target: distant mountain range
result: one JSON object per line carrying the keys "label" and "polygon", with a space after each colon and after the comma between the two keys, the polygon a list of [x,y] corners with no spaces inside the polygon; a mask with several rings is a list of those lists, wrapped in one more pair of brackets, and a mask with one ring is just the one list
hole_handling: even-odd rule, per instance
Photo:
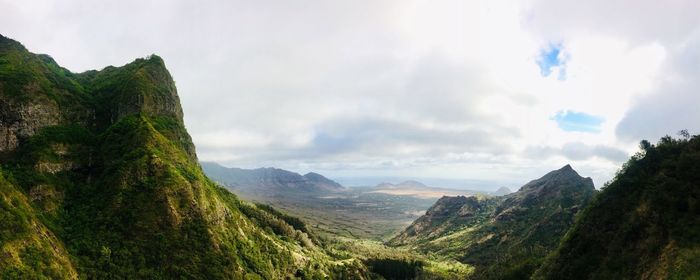
{"label": "distant mountain range", "polygon": [[237,192],[242,192],[264,194],[275,194],[269,192],[297,192],[301,193],[334,192],[344,191],[347,189],[336,182],[325,177],[320,174],[311,172],[304,175],[282,169],[274,168],[240,169],[242,168],[229,168],[213,162],[200,162],[204,171],[210,178],[231,189]]}
{"label": "distant mountain range", "polygon": [[271,204],[304,218],[313,226],[317,226],[321,231],[345,236],[382,239],[403,228],[419,216],[440,197],[447,195],[471,195],[478,192],[459,190],[429,187],[419,181],[406,181],[398,184],[382,183],[374,187],[360,187],[346,188],[320,174],[311,172],[304,175],[277,168],[263,168],[251,169],[229,168],[213,162],[201,162],[202,169],[212,180],[216,181],[241,197],[247,199]]}
{"label": "distant mountain range", "polygon": [[[528,183],[512,194],[506,187],[487,194],[429,187],[416,181],[349,189],[317,173],[300,174],[275,168],[246,169],[228,168],[212,163],[198,163],[195,147],[185,127],[175,84],[162,59],[155,55],[120,66],[74,74],[58,65],[50,56],[31,53],[18,42],[0,35],[0,279],[461,279],[700,279],[700,137],[682,133],[682,140],[664,136],[656,146],[642,140],[641,150],[622,166],[616,177],[598,192],[590,178],[583,178],[569,164]],[[249,198],[271,204],[250,203],[239,198]],[[278,208],[303,218],[292,217]]]}
{"label": "distant mountain range", "polygon": [[369,191],[375,193],[381,193],[395,195],[401,195],[412,196],[420,198],[439,198],[443,196],[470,195],[479,194],[484,194],[481,192],[470,190],[461,190],[444,188],[430,187],[420,182],[411,180],[395,184],[383,182],[373,188],[368,190]]}

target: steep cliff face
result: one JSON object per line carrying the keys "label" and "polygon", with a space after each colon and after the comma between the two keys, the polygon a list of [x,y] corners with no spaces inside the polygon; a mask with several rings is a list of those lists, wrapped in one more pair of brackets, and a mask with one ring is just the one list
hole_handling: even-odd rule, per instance
{"label": "steep cliff face", "polygon": [[197,164],[195,149],[182,121],[182,111],[174,83],[161,58],[154,55],[122,66],[76,74],[59,67],[49,56],[32,54],[18,43],[0,36],[0,133],[3,137],[0,145],[1,169],[0,190],[4,219],[0,221],[1,239],[0,278],[131,278],[278,279],[297,276],[322,277],[342,273],[363,277],[362,265],[352,262],[334,263],[309,236],[305,226],[288,223],[289,218],[273,210],[246,203],[208,179]]}
{"label": "steep cliff face", "polygon": [[454,258],[477,267],[473,279],[527,278],[539,265],[543,258],[557,246],[559,241],[573,223],[575,215],[591,200],[595,192],[591,178],[582,178],[568,165],[524,185],[517,192],[504,196],[487,198],[465,197],[443,197],[420,218],[388,243],[392,246],[406,246],[420,251]]}
{"label": "steep cliff face", "polygon": [[646,143],[643,150],[627,162],[615,177],[583,212],[554,254],[550,255],[535,275],[536,279],[700,279],[700,202],[700,136],[687,139],[673,139],[665,136],[655,147]]}
{"label": "steep cliff face", "polygon": [[74,84],[67,82],[61,74],[62,69],[58,68],[51,64],[45,63],[46,57],[31,54],[20,44],[0,35],[0,51],[3,55],[0,61],[0,112],[0,153],[16,149],[21,141],[35,134],[42,128],[59,124],[67,118],[61,111],[61,97],[71,90],[77,91]]}

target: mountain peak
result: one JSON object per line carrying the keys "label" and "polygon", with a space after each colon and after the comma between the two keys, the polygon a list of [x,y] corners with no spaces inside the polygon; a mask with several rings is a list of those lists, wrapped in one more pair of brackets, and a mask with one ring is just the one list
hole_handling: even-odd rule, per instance
{"label": "mountain peak", "polygon": [[654,147],[649,148],[653,156],[634,157],[624,165],[618,174],[577,219],[575,224],[560,243],[556,254],[541,266],[531,279],[597,279],[612,275],[618,279],[660,279],[667,278],[690,279],[700,271],[697,254],[675,252],[697,252],[698,240],[697,204],[693,202],[700,194],[697,174],[700,174],[700,137],[696,136],[691,139],[674,139],[665,137]]}
{"label": "mountain peak", "polygon": [[559,169],[551,171],[541,178],[542,179],[546,179],[544,178],[551,179],[582,179],[585,177],[580,176],[578,172],[574,170],[570,164],[567,164]]}
{"label": "mountain peak", "polygon": [[[120,67],[107,67],[76,74],[62,68],[47,55],[37,55],[26,50],[16,41],[0,36],[0,185],[0,274],[0,278],[22,278],[91,279],[109,277],[123,279],[146,278],[175,278],[185,273],[190,278],[213,279],[281,279],[288,275],[325,275],[334,279],[347,274],[324,253],[313,234],[302,221],[282,213],[268,206],[245,203],[207,178],[197,163],[193,145],[182,120],[182,112],[174,83],[161,58],[155,55],[139,59]],[[363,269],[362,264],[354,265],[349,273]],[[303,184],[301,175],[294,173]]]}
{"label": "mountain peak", "polygon": [[322,177],[325,178],[324,176],[318,173],[314,172],[309,172],[305,174],[304,177],[313,178],[318,178]]}
{"label": "mountain peak", "polygon": [[183,114],[174,81],[162,58],[153,54],[144,58],[139,58],[129,63],[119,67],[110,66],[96,72],[89,71],[82,74],[86,87],[91,88],[98,104],[109,104],[105,109],[98,111],[98,118],[102,119],[104,125],[109,125],[114,123],[125,116],[142,113],[146,115],[171,118],[177,122],[182,123]]}
{"label": "mountain peak", "polygon": [[510,194],[512,191],[507,187],[501,187],[493,193],[496,195],[499,196]]}
{"label": "mountain peak", "polygon": [[542,177],[538,179],[529,182],[523,186],[515,194],[522,193],[520,194],[535,192],[542,194],[558,191],[564,188],[573,188],[577,190],[594,191],[595,189],[592,179],[589,177],[582,177],[568,164],[559,169],[551,171]]}
{"label": "mountain peak", "polygon": [[547,174],[556,174],[572,176],[580,177],[580,175],[574,170],[570,164],[566,164],[566,165],[556,170],[552,171],[549,173]]}

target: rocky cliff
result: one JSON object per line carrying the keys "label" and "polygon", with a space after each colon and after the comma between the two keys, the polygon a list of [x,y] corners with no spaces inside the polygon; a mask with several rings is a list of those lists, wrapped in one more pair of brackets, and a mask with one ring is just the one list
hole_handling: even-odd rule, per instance
{"label": "rocky cliff", "polygon": [[322,278],[339,274],[363,277],[363,267],[355,262],[333,262],[318,245],[306,227],[272,209],[247,203],[211,181],[204,175],[196,159],[195,149],[182,121],[182,111],[174,83],[161,58],[155,55],[118,67],[109,66],[101,70],[73,73],[59,66],[49,56],[30,53],[19,42],[0,36],[0,183],[0,279],[100,279],[104,278],[143,279],[183,278],[194,279],[276,279],[301,277]]}

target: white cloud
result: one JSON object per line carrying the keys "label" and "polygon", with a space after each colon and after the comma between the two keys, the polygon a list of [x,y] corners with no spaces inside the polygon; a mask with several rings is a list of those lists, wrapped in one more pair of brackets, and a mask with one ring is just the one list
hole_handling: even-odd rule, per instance
{"label": "white cloud", "polygon": [[[313,170],[340,176],[421,176],[523,183],[570,161],[585,176],[593,176],[598,186],[611,177],[625,156],[635,151],[638,138],[652,139],[685,127],[697,133],[700,116],[691,106],[698,104],[698,47],[697,1],[561,1],[557,0],[511,1],[291,1],[218,1],[195,3],[180,1],[124,1],[108,3],[89,1],[29,1],[13,2],[0,0],[0,32],[22,42],[32,51],[50,54],[61,64],[75,71],[122,64],[154,52],[161,55],[175,78],[183,104],[187,126],[197,146],[200,158],[243,167],[276,166],[301,171]],[[552,119],[560,111],[576,111],[604,119],[597,134],[561,130]],[[542,51],[555,43],[566,56],[566,80],[554,75],[543,77],[536,62]]]}
{"label": "white cloud", "polygon": [[695,134],[700,133],[700,111],[696,110],[700,102],[700,82],[698,78],[700,74],[700,38],[700,32],[696,32],[689,39],[672,50],[663,68],[663,75],[660,76],[656,86],[651,93],[637,98],[617,127],[616,133],[622,140],[637,141],[641,139],[648,139],[653,142],[664,135],[673,135],[682,129],[686,129]]}

